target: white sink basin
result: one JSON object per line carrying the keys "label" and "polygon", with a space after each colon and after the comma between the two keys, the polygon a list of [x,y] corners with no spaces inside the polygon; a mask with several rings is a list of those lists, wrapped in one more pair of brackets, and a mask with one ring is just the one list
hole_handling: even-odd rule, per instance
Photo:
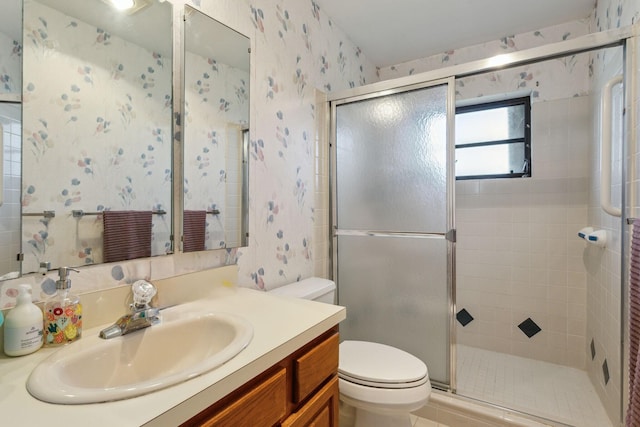
{"label": "white sink basin", "polygon": [[40,363],[32,372],[27,382],[27,389],[34,397],[50,403],[73,404],[95,403],[130,398],[174,385],[214,369],[233,358],[248,345],[253,335],[253,328],[247,321],[235,315],[212,312],[190,313],[179,306],[162,311],[163,323],[119,337],[106,340],[98,338],[97,333],[65,346]]}

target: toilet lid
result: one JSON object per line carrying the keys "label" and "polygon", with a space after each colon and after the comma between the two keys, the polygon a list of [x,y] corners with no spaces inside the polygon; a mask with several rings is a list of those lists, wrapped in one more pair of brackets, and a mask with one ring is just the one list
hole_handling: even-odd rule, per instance
{"label": "toilet lid", "polygon": [[378,385],[391,388],[417,386],[427,381],[428,373],[426,365],[416,357],[402,350],[386,345],[377,343],[360,341],[347,341],[342,342],[339,347],[339,376],[350,381],[366,385]]}

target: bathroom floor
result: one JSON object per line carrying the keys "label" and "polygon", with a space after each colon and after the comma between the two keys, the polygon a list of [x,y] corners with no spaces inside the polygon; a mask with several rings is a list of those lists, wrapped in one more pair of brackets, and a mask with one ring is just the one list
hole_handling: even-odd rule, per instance
{"label": "bathroom floor", "polygon": [[586,372],[577,369],[462,345],[457,345],[457,368],[458,394],[571,425],[583,427],[611,427],[612,425],[590,381]]}
{"label": "bathroom floor", "polygon": [[449,427],[447,425],[433,421],[423,418],[412,416],[411,419],[412,423],[412,427]]}

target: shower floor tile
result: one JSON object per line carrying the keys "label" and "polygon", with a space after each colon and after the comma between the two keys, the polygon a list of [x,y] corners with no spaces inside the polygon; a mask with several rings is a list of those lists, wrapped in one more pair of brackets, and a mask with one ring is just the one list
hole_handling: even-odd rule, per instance
{"label": "shower floor tile", "polygon": [[612,425],[585,371],[573,368],[462,345],[457,345],[457,391],[460,395],[520,411],[566,424],[583,427],[611,427]]}

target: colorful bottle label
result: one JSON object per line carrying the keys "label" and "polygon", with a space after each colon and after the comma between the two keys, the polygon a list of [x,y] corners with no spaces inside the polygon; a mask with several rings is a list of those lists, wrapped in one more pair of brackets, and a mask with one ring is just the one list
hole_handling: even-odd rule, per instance
{"label": "colorful bottle label", "polygon": [[82,327],[82,305],[80,303],[67,305],[63,307],[59,305],[49,305],[45,310],[44,344],[48,346],[54,346],[77,340],[81,337]]}

